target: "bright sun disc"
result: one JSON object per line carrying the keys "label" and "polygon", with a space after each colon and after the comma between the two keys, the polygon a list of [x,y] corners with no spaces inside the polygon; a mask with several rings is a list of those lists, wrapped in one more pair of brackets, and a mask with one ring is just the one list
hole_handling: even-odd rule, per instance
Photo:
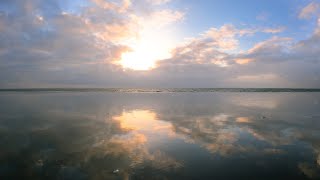
{"label": "bright sun disc", "polygon": [[128,43],[132,50],[128,52],[122,54],[120,63],[122,67],[134,70],[149,70],[155,67],[157,61],[169,58],[171,57],[170,51],[173,46],[172,38],[168,33],[164,32],[154,31],[150,30],[146,30],[141,33],[139,38],[134,40],[133,42]]}

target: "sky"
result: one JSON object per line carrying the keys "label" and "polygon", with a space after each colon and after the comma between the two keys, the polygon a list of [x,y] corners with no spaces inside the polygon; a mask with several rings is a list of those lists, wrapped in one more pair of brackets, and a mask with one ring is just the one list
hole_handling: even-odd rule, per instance
{"label": "sky", "polygon": [[320,0],[314,0],[197,0],[0,0],[0,88],[77,87],[128,87],[133,88],[206,87],[287,88],[320,88]]}

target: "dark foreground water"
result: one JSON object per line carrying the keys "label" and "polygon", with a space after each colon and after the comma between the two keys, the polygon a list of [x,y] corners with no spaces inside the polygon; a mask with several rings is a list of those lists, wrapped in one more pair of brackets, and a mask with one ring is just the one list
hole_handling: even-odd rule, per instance
{"label": "dark foreground water", "polygon": [[300,179],[320,179],[320,92],[273,92],[196,92],[192,91],[151,93],[92,91],[83,92],[71,91],[6,91],[0,92],[0,180],[26,179],[91,180],[136,179],[179,179],[183,180],[192,179],[214,180],[235,179],[279,179],[283,180]]}

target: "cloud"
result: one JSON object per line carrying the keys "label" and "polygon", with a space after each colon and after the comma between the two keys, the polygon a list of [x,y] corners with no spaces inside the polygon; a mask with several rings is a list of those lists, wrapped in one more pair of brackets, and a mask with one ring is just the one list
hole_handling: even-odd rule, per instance
{"label": "cloud", "polygon": [[239,48],[239,42],[238,38],[249,34],[256,33],[252,30],[248,29],[236,29],[232,24],[227,24],[217,28],[211,28],[203,33],[199,35],[199,37],[189,39],[188,41],[172,50],[172,58],[162,61],[158,63],[158,66],[167,66],[168,64],[175,65],[205,64],[215,64],[219,66],[224,66],[228,64],[228,59],[229,55],[228,52],[235,50]]}
{"label": "cloud", "polygon": [[171,1],[172,0],[149,0],[147,1],[153,4],[158,5],[159,5],[167,3]]}
{"label": "cloud", "polygon": [[[202,65],[207,67],[205,68],[199,68],[201,65],[198,65],[197,71],[202,71],[202,73],[211,72],[212,75],[209,81],[214,82],[216,86],[228,86],[225,84],[231,84],[237,87],[283,87],[284,85],[288,87],[305,87],[303,86],[312,87],[317,87],[319,84],[319,78],[317,78],[318,74],[316,69],[319,68],[318,59],[318,52],[313,51],[313,55],[306,51],[311,48],[306,48],[305,45],[299,47],[299,52],[295,45],[302,43],[300,41],[296,43],[290,38],[273,36],[271,39],[258,43],[248,50],[243,53],[233,54],[224,53],[221,60],[217,59],[216,62],[226,63],[228,66],[221,69],[214,68],[214,62],[211,64],[207,63]],[[313,40],[310,40],[314,46],[320,42],[315,41],[314,37],[309,37]],[[193,74],[195,72],[186,71],[184,72]],[[189,66],[195,68],[192,62]],[[184,65],[185,69],[189,65]],[[215,55],[219,55],[216,52]]]}
{"label": "cloud", "polygon": [[270,61],[277,61],[286,59],[287,54],[289,49],[290,49],[290,44],[293,40],[290,38],[286,38],[274,36],[274,37],[265,41],[260,42],[256,44],[251,48],[247,51],[245,56],[246,58],[250,58],[255,60],[259,60],[267,62]]}
{"label": "cloud", "polygon": [[311,18],[311,17],[319,12],[320,7],[320,3],[316,2],[312,2],[309,4],[301,10],[299,14],[299,18],[303,19],[307,19]]}
{"label": "cloud", "polygon": [[283,32],[286,28],[282,26],[281,27],[273,28],[266,28],[261,31],[267,33],[272,33],[273,34]]}
{"label": "cloud", "polygon": [[318,23],[312,35],[308,38],[304,40],[302,40],[295,44],[293,48],[294,50],[294,51],[299,58],[304,59],[310,61],[318,62],[319,60],[318,55],[319,57],[320,51],[320,45],[319,47],[320,41],[320,19],[318,19]]}
{"label": "cloud", "polygon": [[150,16],[151,16],[150,18],[154,24],[155,27],[163,26],[179,21],[183,19],[184,15],[185,14],[179,11],[175,11],[167,9],[165,10],[161,10],[153,12]]}
{"label": "cloud", "polygon": [[[232,25],[225,25],[218,28],[211,28],[203,33],[198,37],[192,38],[181,46],[179,46],[172,51],[172,57],[166,60],[159,61],[157,69],[152,72],[162,73],[158,76],[163,76],[169,79],[174,79],[180,83],[186,84],[191,81],[201,87],[205,80],[216,87],[227,87],[231,85],[231,87],[317,87],[320,85],[317,70],[319,67],[319,42],[318,27],[313,34],[305,40],[297,41],[290,37],[273,36],[270,38],[257,43],[247,50],[240,50],[240,39],[259,32],[268,33],[277,33],[283,31],[285,28],[281,26],[277,28],[268,28],[238,29]],[[171,71],[176,73],[171,75]]]}
{"label": "cloud", "polygon": [[265,21],[269,19],[270,15],[271,14],[267,12],[263,12],[259,14],[256,16],[257,21],[258,20],[261,21]]}
{"label": "cloud", "polygon": [[0,6],[0,27],[1,31],[0,54],[0,71],[7,74],[0,79],[0,86],[39,86],[51,84],[61,85],[65,83],[71,85],[80,83],[85,84],[90,82],[94,84],[99,81],[100,83],[113,82],[118,80],[108,78],[103,80],[103,76],[111,77],[114,76],[119,76],[119,80],[126,77],[121,67],[113,63],[119,60],[122,54],[130,50],[130,48],[124,41],[133,37],[138,37],[142,28],[142,23],[147,20],[155,25],[165,26],[182,19],[184,14],[178,11],[164,8],[156,9],[149,1],[135,1],[136,3],[126,0],[115,2],[97,0],[93,0],[84,6],[78,9],[70,11],[64,7],[65,4],[58,1],[44,1],[28,0],[26,1],[9,1],[1,2],[4,6]]}
{"label": "cloud", "polygon": [[218,49],[227,50],[233,50],[237,48],[238,46],[238,40],[234,38],[236,36],[238,32],[233,25],[225,25],[220,28],[221,29],[213,28],[209,29],[204,35],[205,38],[209,38],[212,41],[210,45],[212,45],[218,48]]}
{"label": "cloud", "polygon": [[126,0],[122,2],[124,3],[120,5],[113,2],[110,2],[102,0],[93,0],[91,1],[100,7],[107,10],[111,10],[121,12],[125,11],[131,4],[131,1],[130,0]]}
{"label": "cloud", "polygon": [[260,80],[265,81],[273,81],[277,79],[277,76],[273,74],[262,74],[258,75],[244,75],[236,77],[236,81],[241,81],[248,82],[253,81],[255,82]]}
{"label": "cloud", "polygon": [[[175,48],[172,52],[172,58],[164,61],[159,62],[159,66],[166,64],[209,64],[215,64],[219,66],[226,66],[230,64],[233,59],[239,64],[243,64],[251,62],[250,56],[241,58],[234,59],[231,52],[239,49],[239,38],[245,36],[254,34],[258,32],[271,33],[277,33],[283,31],[285,27],[273,28],[242,29],[238,29],[234,26],[230,24],[226,24],[218,28],[211,28],[203,33],[197,38],[192,38],[184,44]],[[247,53],[251,55],[256,52],[262,53],[262,51],[267,51],[264,53],[270,54],[271,50],[274,54],[274,50],[278,50],[281,45],[279,44],[284,44],[284,41],[290,41],[290,38],[283,38],[273,37],[275,38],[257,44]]]}
{"label": "cloud", "polygon": [[[297,87],[320,87],[319,61],[320,49],[320,21],[312,34],[301,40],[296,40],[288,35],[283,37],[278,34],[285,31],[287,27],[282,26],[241,28],[231,23],[209,28],[196,36],[192,37],[173,47],[170,57],[157,62],[155,69],[147,72],[140,72],[129,70],[125,70],[119,65],[119,61],[124,53],[132,50],[130,41],[137,39],[141,36],[141,31],[147,27],[156,33],[167,31],[167,27],[174,26],[186,18],[185,12],[168,7],[170,1],[133,0],[113,1],[93,0],[87,1],[81,6],[72,6],[71,10],[59,1],[40,1],[34,0],[16,1],[1,1],[6,6],[0,6],[0,87],[72,86],[127,87],[133,86],[154,87],[224,87],[247,86],[254,87],[269,86],[276,87],[280,86]],[[302,10],[303,18],[317,13],[318,3],[312,3]],[[262,33],[264,39],[251,45],[245,41],[254,39]],[[157,47],[157,41],[149,46]]]}
{"label": "cloud", "polygon": [[[67,64],[71,61],[87,61],[113,57],[105,57],[109,49],[113,51],[111,53],[122,47],[114,43],[115,40],[121,36],[125,36],[130,32],[127,32],[127,25],[132,19],[119,17],[110,17],[110,19],[102,19],[102,17],[111,12],[103,12],[103,9],[96,7],[92,8],[90,7],[81,15],[70,13],[62,12],[60,8],[53,10],[54,15],[52,18],[47,11],[39,12],[42,14],[41,19],[42,19],[39,23],[39,15],[34,15],[34,13],[28,13],[21,10],[17,13],[13,12],[9,20],[9,16],[4,18],[7,28],[2,34],[5,40],[1,42],[2,47],[10,48],[10,51],[26,51],[32,54],[35,52],[49,52],[53,56],[49,59],[44,60],[48,62],[52,59],[66,60],[63,62]],[[47,5],[46,3],[41,4],[36,1],[27,1],[28,7],[31,6],[35,9],[42,9],[42,6]],[[93,12],[102,16],[98,18],[88,15]],[[26,5],[22,4],[15,4],[16,7],[22,9]],[[27,60],[15,60],[16,64],[19,61],[24,64]],[[41,57],[38,57],[39,61],[43,61]],[[16,56],[16,53],[11,53],[12,56]],[[103,46],[109,48],[102,50]],[[27,12],[31,11],[29,8]],[[109,35],[105,37],[107,33]],[[104,32],[105,36],[102,35]]]}
{"label": "cloud", "polygon": [[253,61],[252,59],[248,58],[238,58],[240,59],[235,59],[235,62],[239,64],[247,64]]}

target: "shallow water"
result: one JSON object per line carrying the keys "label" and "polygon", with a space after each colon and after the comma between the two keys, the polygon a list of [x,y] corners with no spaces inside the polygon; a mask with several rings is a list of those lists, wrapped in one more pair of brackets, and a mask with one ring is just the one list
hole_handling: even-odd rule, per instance
{"label": "shallow water", "polygon": [[320,179],[320,92],[314,92],[188,92],[136,93],[107,92],[103,91],[70,92],[60,91],[56,93],[44,91],[26,91],[12,92],[0,92],[0,179],[131,179],[285,179]]}

